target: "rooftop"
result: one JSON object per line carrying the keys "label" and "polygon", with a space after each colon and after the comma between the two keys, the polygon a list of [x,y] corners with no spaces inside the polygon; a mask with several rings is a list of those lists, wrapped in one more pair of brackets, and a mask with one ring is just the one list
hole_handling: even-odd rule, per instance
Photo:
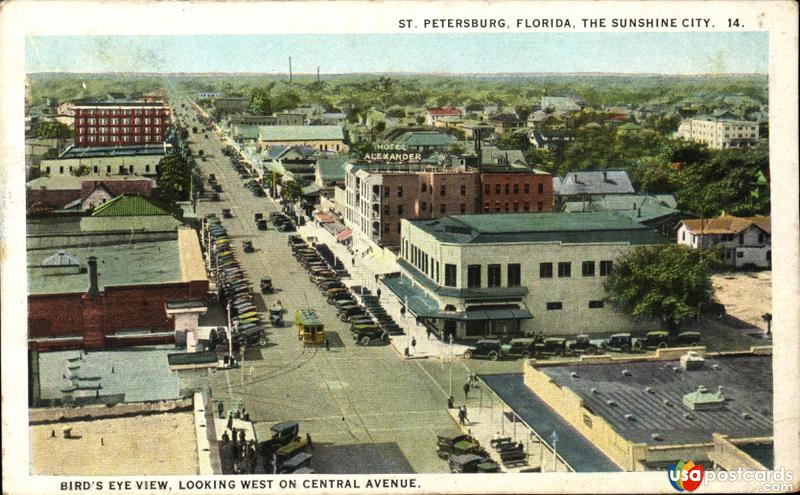
{"label": "rooftop", "polygon": [[[582,365],[544,366],[538,369],[549,376],[555,384],[570,389],[582,398],[585,406],[608,421],[619,434],[630,441],[652,445],[673,445],[712,441],[712,433],[720,433],[734,437],[764,437],[772,435],[772,404],[773,392],[771,355],[742,355],[722,357],[707,357],[702,368],[690,371],[681,370],[679,361],[651,361]],[[685,406],[682,400],[685,395],[697,391],[701,385],[714,392],[723,386],[725,401],[721,409],[710,410],[692,410]],[[662,440],[653,440],[652,433],[659,434]],[[629,373],[623,376],[623,369]]]}
{"label": "rooftop", "polygon": [[96,207],[92,213],[92,217],[108,217],[131,216],[158,216],[169,215],[169,213],[141,196],[135,195],[120,195]]}
{"label": "rooftop", "polygon": [[43,176],[32,180],[26,184],[27,189],[32,190],[44,189],[51,190],[82,190],[82,182],[114,181],[118,183],[124,181],[150,181],[150,179],[145,177],[134,175],[120,176],[98,175],[86,175],[82,176],[62,175],[56,175],[52,176]]}
{"label": "rooftop", "polygon": [[[125,285],[155,284],[180,281],[182,276],[178,240],[145,242],[88,247],[63,247],[70,255],[79,260],[86,260],[92,255],[98,258],[98,279],[101,290],[106,286]],[[87,273],[70,273],[46,275],[32,268],[38,266],[58,248],[28,249],[28,294],[84,293],[88,288],[89,280]]]}
{"label": "rooftop", "polygon": [[742,217],[724,216],[710,219],[691,219],[683,220],[683,224],[693,233],[714,234],[737,234],[749,228],[754,225],[767,233],[771,233],[771,218],[766,216]]}
{"label": "rooftop", "polygon": [[339,126],[324,125],[318,126],[290,125],[284,126],[259,126],[259,139],[263,141],[303,141],[326,140],[344,140],[343,129]]}
{"label": "rooftop", "polygon": [[610,212],[590,212],[579,215],[557,212],[538,212],[534,213],[507,213],[449,216],[434,220],[408,220],[411,224],[432,235],[441,242],[465,244],[520,242],[602,243],[662,244],[670,241],[658,233],[627,217]]}
{"label": "rooftop", "polygon": [[162,107],[166,105],[162,102],[151,102],[136,100],[114,99],[116,100],[92,101],[82,101],[74,106],[77,108],[84,108],[107,107]]}
{"label": "rooftop", "polygon": [[317,160],[320,176],[322,180],[344,180],[346,176],[346,166],[349,160],[347,157],[333,157],[329,158],[320,158]]}
{"label": "rooftop", "polygon": [[126,156],[153,156],[164,155],[172,146],[164,142],[150,146],[131,146],[97,147],[77,147],[71,146],[60,155],[58,159],[91,158]]}
{"label": "rooftop", "polygon": [[445,134],[433,131],[413,131],[411,132],[407,132],[399,136],[395,141],[395,143],[408,145],[409,146],[445,146],[457,142],[456,138],[447,134]]}
{"label": "rooftop", "polygon": [[634,189],[627,172],[620,170],[605,170],[601,171],[585,171],[571,172],[562,177],[558,178],[554,182],[555,195],[607,194],[635,193]]}

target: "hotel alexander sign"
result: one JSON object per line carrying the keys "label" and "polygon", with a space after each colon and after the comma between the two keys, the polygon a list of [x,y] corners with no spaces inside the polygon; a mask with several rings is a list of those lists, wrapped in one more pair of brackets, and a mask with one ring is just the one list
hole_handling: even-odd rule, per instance
{"label": "hotel alexander sign", "polygon": [[410,163],[416,163],[421,161],[423,157],[422,153],[408,151],[406,145],[394,144],[376,144],[377,151],[365,154],[363,160],[370,162]]}

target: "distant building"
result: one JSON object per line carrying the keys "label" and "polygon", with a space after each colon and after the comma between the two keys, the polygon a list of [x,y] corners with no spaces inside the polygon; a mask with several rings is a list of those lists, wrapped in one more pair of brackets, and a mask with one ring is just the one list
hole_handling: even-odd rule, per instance
{"label": "distant building", "polygon": [[306,116],[301,113],[288,113],[284,112],[274,114],[275,121],[275,125],[282,126],[303,126],[306,122]]}
{"label": "distant building", "polygon": [[215,99],[220,97],[222,95],[218,92],[200,92],[198,93],[197,94],[197,99],[200,100],[210,100]]}
{"label": "distant building", "polygon": [[426,111],[426,125],[432,126],[439,120],[445,117],[462,117],[462,113],[461,110],[454,108],[428,108]]}
{"label": "distant building", "polygon": [[580,215],[561,213],[494,214],[447,216],[436,219],[403,220],[401,225],[400,278],[384,280],[401,301],[408,300],[408,310],[445,339],[451,335],[459,339],[497,338],[528,335],[541,332],[548,336],[587,333],[604,333],[652,328],[657,322],[629,318],[609,304],[603,283],[611,273],[616,260],[635,246],[664,244],[670,241],[643,225],[613,213],[595,213]]}
{"label": "distant building", "polygon": [[219,119],[227,115],[243,113],[249,109],[251,103],[249,98],[239,97],[218,97],[213,100],[213,111],[215,118]]}
{"label": "distant building", "polygon": [[681,121],[677,133],[678,137],[688,140],[706,144],[713,149],[744,148],[757,145],[759,136],[759,123],[753,121],[735,120],[711,117],[697,117]]}
{"label": "distant building", "polygon": [[75,116],[75,147],[105,147],[150,145],[163,143],[172,124],[172,110],[161,102],[127,101],[112,101],[79,104],[74,106]]}
{"label": "distant building", "polygon": [[250,125],[254,126],[265,125],[275,125],[279,123],[275,116],[267,115],[236,114],[228,116],[227,122],[228,126]]}
{"label": "distant building", "polygon": [[544,130],[532,129],[528,132],[529,141],[534,147],[534,148],[546,150],[554,150],[562,147],[575,139],[574,133],[572,132],[561,129]]}
{"label": "distant building", "polygon": [[557,204],[560,205],[566,202],[579,201],[599,201],[605,196],[611,194],[634,194],[635,190],[626,171],[620,170],[585,171],[570,172],[561,177],[554,177],[554,192]]}
{"label": "distant building", "polygon": [[40,173],[51,177],[58,176],[101,174],[110,175],[146,175],[155,176],[157,172],[156,168],[159,162],[168,152],[171,146],[164,143],[160,143],[154,146],[134,146],[111,148],[104,147],[88,148],[70,147],[55,159],[43,159],[40,163]]}
{"label": "distant building", "polygon": [[488,119],[490,124],[494,125],[494,132],[500,135],[520,130],[526,128],[526,121],[522,120],[516,115],[507,113],[492,116]]}
{"label": "distant building", "polygon": [[552,175],[542,170],[523,168],[515,168],[504,166],[484,166],[480,167],[481,175],[481,197],[483,213],[549,211],[553,211],[553,184]]}
{"label": "distant building", "polygon": [[725,215],[720,217],[708,219],[688,219],[682,221],[677,232],[677,243],[695,248],[710,248],[719,246],[722,250],[721,256],[725,264],[739,268],[750,265],[756,267],[767,268],[771,267],[771,220],[769,216],[739,217]]}
{"label": "distant building", "polygon": [[293,125],[277,125],[273,126],[259,126],[258,147],[262,150],[269,146],[279,145],[292,146],[300,145],[313,147],[321,151],[338,152],[347,152],[349,147],[344,141],[343,129],[339,126],[315,126]]}
{"label": "distant building", "polygon": [[585,107],[585,103],[582,99],[568,96],[542,96],[540,103],[541,110],[562,113],[569,113],[581,111]]}
{"label": "distant building", "polygon": [[612,211],[628,217],[653,229],[670,238],[675,236],[678,226],[682,220],[694,218],[694,215],[677,209],[676,202],[673,195],[663,195],[609,194],[597,201],[572,201],[561,203],[562,211],[573,213],[580,213],[600,211]]}
{"label": "distant building", "polygon": [[403,133],[393,140],[393,143],[410,151],[424,151],[443,150],[458,141],[455,137],[444,133],[433,131],[409,131]]}

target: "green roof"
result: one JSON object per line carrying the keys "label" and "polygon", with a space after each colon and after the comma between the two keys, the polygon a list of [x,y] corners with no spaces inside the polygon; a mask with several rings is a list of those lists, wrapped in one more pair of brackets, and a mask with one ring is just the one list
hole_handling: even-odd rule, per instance
{"label": "green roof", "polygon": [[252,139],[254,140],[259,138],[259,126],[255,125],[236,125],[233,133],[236,138],[241,139]]}
{"label": "green roof", "polygon": [[143,216],[164,215],[169,215],[169,213],[161,208],[153,204],[141,196],[133,195],[120,195],[95,208],[91,216],[95,217]]}
{"label": "green roof", "polygon": [[346,172],[345,168],[349,160],[347,157],[334,157],[332,158],[322,158],[318,160],[319,173],[322,180],[344,180],[346,177]]}
{"label": "green roof", "polygon": [[662,244],[670,241],[658,233],[630,218],[611,212],[587,212],[580,215],[560,212],[547,213],[539,212],[536,213],[506,213],[450,216],[434,220],[411,220],[412,224],[435,237],[442,242],[462,244],[502,243],[511,242],[617,243],[644,244]]}
{"label": "green roof", "polygon": [[275,141],[279,142],[294,141],[338,140],[344,140],[343,129],[339,126],[324,126],[285,125],[287,126],[259,126],[259,139],[263,141]]}
{"label": "green roof", "polygon": [[409,146],[446,146],[451,144],[457,142],[456,138],[446,134],[430,131],[423,131],[421,132],[407,132],[397,138],[395,142],[399,144],[405,144]]}
{"label": "green roof", "polygon": [[[66,246],[62,248],[72,256],[84,262],[91,256],[96,256],[98,265],[98,280],[101,290],[108,286],[154,284],[181,281],[179,248],[177,239],[165,241],[115,244],[106,246],[82,247]],[[54,254],[60,248],[28,249],[28,294],[82,293],[88,289],[89,278],[87,273],[46,274],[42,269],[38,268],[42,261]]]}
{"label": "green roof", "polygon": [[80,230],[83,232],[107,232],[122,231],[129,232],[133,231],[160,232],[175,231],[181,225],[180,221],[169,215],[139,215],[135,216],[124,216],[120,217],[112,216],[101,216],[83,217],[80,222]]}

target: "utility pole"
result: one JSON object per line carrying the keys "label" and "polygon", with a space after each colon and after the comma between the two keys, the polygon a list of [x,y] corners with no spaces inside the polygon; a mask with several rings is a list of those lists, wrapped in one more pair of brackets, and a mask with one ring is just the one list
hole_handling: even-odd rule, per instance
{"label": "utility pole", "polygon": [[317,70],[317,83],[321,82],[320,81],[320,68],[318,65]]}
{"label": "utility pole", "polygon": [[232,339],[231,314],[231,303],[232,302],[228,301],[227,306],[227,325],[228,347],[228,355],[229,363],[233,356],[232,347]]}
{"label": "utility pole", "polygon": [[453,395],[452,370],[452,363],[453,357],[452,348],[453,338],[451,333],[449,336],[449,396],[452,397]]}
{"label": "utility pole", "polygon": [[553,468],[552,470],[553,472],[557,471],[557,467],[556,463],[557,457],[557,435],[555,429],[551,437],[553,444],[553,460],[552,464]]}
{"label": "utility pole", "polygon": [[289,81],[291,84],[292,80],[292,58],[290,57],[288,58],[289,64]]}

